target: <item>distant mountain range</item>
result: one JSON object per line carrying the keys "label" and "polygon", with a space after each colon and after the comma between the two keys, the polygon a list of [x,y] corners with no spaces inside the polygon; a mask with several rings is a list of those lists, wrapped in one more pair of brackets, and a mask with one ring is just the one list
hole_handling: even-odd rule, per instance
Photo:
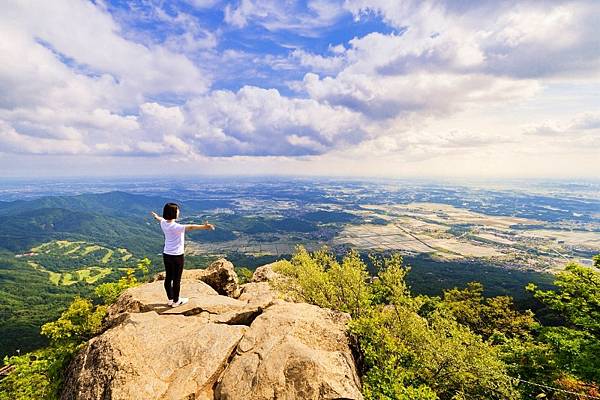
{"label": "distant mountain range", "polygon": [[[160,213],[164,204],[173,200],[160,197],[140,195],[116,191],[99,194],[86,194],[71,196],[51,196],[30,200],[19,200],[7,202],[0,202],[0,217],[14,222],[0,224],[0,247],[12,251],[24,251],[36,244],[55,239],[92,239],[96,242],[112,246],[124,246],[135,252],[144,252],[151,248],[158,248],[162,239],[162,235],[156,224],[151,223],[149,212],[153,210]],[[193,200],[181,203],[182,209],[189,213],[195,213],[230,205],[229,201],[211,200],[204,201]]]}
{"label": "distant mountain range", "polygon": [[48,196],[30,200],[0,201],[0,218],[8,218],[16,223],[0,224],[0,248],[15,252],[25,251],[37,244],[59,239],[86,240],[114,247],[125,247],[135,253],[142,254],[161,247],[162,235],[158,226],[148,213],[152,210],[160,213],[164,204],[171,201],[177,201],[181,207],[183,222],[190,223],[192,218],[196,223],[202,223],[197,218],[210,215],[211,221],[217,224],[217,230],[209,232],[202,231],[190,232],[189,237],[200,242],[218,242],[234,240],[240,233],[250,235],[280,232],[312,233],[318,230],[320,224],[360,222],[360,218],[351,213],[340,211],[317,211],[301,212],[296,215],[283,217],[268,217],[249,215],[242,211],[233,213],[229,212],[221,213],[222,209],[236,209],[236,204],[231,200],[224,199],[192,200],[181,201],[158,196],[141,195],[118,191],[104,193],[66,196]]}

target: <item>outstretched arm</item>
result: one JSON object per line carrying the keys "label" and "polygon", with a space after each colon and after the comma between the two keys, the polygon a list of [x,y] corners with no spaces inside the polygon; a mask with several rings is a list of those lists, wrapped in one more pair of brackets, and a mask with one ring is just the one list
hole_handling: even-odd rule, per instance
{"label": "outstretched arm", "polygon": [[161,221],[165,218],[163,218],[157,214],[153,211],[151,211],[151,215],[158,221]]}
{"label": "outstretched arm", "polygon": [[209,222],[205,222],[204,224],[200,225],[196,225],[192,224],[188,225],[185,225],[185,229],[186,231],[197,230],[214,230],[215,228],[216,227],[212,224],[207,223]]}

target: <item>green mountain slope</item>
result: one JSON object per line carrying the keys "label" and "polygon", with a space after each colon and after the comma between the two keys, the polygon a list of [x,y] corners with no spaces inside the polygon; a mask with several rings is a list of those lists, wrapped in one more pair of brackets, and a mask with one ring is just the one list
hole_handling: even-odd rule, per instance
{"label": "green mountain slope", "polygon": [[114,247],[126,247],[135,252],[143,252],[152,249],[159,249],[161,245],[162,235],[157,226],[142,218],[131,217],[127,218],[119,217],[108,217],[104,215],[61,208],[41,208],[13,214],[12,218],[18,223],[12,224],[0,224],[0,247],[12,251],[24,251],[35,245],[55,239],[88,240]]}

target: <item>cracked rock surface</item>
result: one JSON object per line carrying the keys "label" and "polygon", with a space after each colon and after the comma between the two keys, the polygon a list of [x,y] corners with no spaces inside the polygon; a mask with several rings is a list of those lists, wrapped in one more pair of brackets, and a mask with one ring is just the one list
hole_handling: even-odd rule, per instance
{"label": "cracked rock surface", "polygon": [[[245,399],[362,399],[359,382],[345,330],[349,315],[311,305],[283,301],[268,287],[268,282],[251,283],[234,290],[229,272],[219,272],[216,267],[211,276],[223,276],[227,290],[203,282],[198,272],[191,273],[182,282],[181,295],[190,298],[189,304],[175,308],[167,307],[162,280],[127,289],[110,308],[104,326],[105,331],[85,344],[68,367],[61,400],[124,399],[131,400],[174,399]],[[240,295],[236,298],[218,294],[224,292]]]}

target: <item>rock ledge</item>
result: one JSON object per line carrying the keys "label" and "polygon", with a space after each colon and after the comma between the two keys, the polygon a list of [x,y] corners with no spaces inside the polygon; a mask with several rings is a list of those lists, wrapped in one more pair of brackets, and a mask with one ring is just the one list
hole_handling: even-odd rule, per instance
{"label": "rock ledge", "polygon": [[286,302],[269,287],[268,278],[273,277],[268,268],[264,268],[255,282],[240,286],[231,263],[222,258],[205,270],[187,270],[182,281],[182,295],[190,298],[189,304],[175,308],[167,307],[162,280],[159,275],[155,281],[126,290],[109,309],[102,334],[88,341],[69,366],[61,396],[61,400],[132,399],[148,400],[157,399],[189,400],[196,399],[251,400],[266,399],[362,399],[359,380],[345,330],[349,315],[307,304]]}

